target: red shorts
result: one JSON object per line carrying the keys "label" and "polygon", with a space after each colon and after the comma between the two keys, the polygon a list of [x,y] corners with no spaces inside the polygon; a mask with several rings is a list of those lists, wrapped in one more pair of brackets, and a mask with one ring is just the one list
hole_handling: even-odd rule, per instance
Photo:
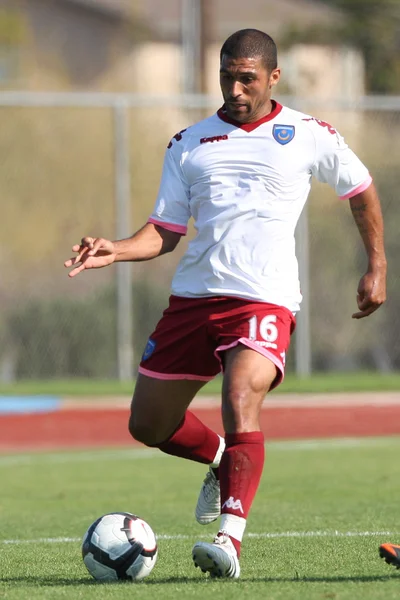
{"label": "red shorts", "polygon": [[223,370],[221,355],[224,351],[236,346],[240,343],[264,355],[275,364],[278,370],[278,375],[272,387],[276,387],[282,380],[284,375],[285,355],[288,349],[291,335],[295,327],[295,318],[287,308],[272,304],[250,301],[233,297],[212,297],[195,299],[171,296],[169,305],[148,341],[139,366],[139,372],[150,377],[169,380],[186,379],[209,381]]}

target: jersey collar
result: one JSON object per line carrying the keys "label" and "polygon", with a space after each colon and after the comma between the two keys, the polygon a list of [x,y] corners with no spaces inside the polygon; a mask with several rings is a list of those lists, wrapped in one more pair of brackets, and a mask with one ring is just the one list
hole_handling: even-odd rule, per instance
{"label": "jersey collar", "polygon": [[271,100],[272,104],[272,110],[269,114],[255,122],[243,124],[235,120],[228,117],[225,111],[225,105],[222,106],[217,112],[218,117],[225,122],[235,126],[249,132],[253,131],[261,125],[275,118],[282,110],[282,106],[274,100]]}

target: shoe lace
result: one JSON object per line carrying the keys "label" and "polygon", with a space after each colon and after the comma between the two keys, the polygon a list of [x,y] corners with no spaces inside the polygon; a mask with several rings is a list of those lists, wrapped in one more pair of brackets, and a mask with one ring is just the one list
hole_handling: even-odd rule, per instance
{"label": "shoe lace", "polygon": [[226,544],[226,542],[230,541],[229,535],[227,531],[223,530],[220,530],[214,540],[214,544],[222,545]]}

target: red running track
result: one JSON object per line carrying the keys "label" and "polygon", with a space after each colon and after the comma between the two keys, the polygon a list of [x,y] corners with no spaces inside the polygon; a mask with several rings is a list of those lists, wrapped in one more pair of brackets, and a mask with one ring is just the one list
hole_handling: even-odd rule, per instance
{"label": "red running track", "polygon": [[[82,448],[127,446],[134,443],[127,430],[128,410],[118,408],[84,409],[67,409],[51,413],[7,415],[0,416],[0,452],[61,449],[66,448]],[[383,405],[293,406],[263,408],[261,415],[261,427],[267,439],[305,439],[368,436],[380,436],[400,434],[400,403]],[[220,411],[219,407],[194,408],[194,412],[209,426],[222,435]]]}

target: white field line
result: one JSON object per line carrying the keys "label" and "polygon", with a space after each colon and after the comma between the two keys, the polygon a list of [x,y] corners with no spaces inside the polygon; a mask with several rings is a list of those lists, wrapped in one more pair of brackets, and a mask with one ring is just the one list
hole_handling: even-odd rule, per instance
{"label": "white field line", "polygon": [[[157,457],[164,459],[169,457],[156,449],[139,448],[125,449],[104,449],[84,451],[70,451],[51,453],[36,453],[28,454],[0,455],[0,468],[7,467],[41,464],[63,464],[93,462],[149,459]],[[400,436],[389,436],[376,438],[369,437],[361,438],[344,438],[313,440],[270,441],[265,444],[268,451],[305,451],[361,448],[384,447],[400,445]]]}
{"label": "white field line", "polygon": [[[302,531],[272,532],[250,533],[245,534],[248,538],[259,539],[299,538],[318,538],[322,537],[341,538],[393,536],[398,536],[400,532],[390,531],[367,531],[363,532],[349,531],[342,532],[337,531]],[[74,537],[58,537],[56,538],[18,539],[0,540],[0,545],[19,545],[47,543],[52,544],[79,543],[82,542],[82,538]],[[180,534],[161,534],[155,536],[160,540],[190,540],[200,538],[208,539],[211,536],[204,534],[194,534],[190,535]]]}

